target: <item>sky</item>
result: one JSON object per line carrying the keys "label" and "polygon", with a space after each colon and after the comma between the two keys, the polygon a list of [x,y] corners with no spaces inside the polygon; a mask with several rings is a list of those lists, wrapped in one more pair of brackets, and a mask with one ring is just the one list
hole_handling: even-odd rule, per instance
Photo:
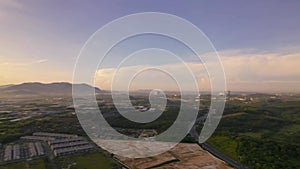
{"label": "sky", "polygon": [[[80,50],[91,35],[100,28],[113,20],[126,15],[142,12],[159,12],[172,14],[188,20],[204,32],[219,53],[225,72],[228,90],[237,91],[282,92],[300,92],[300,1],[296,0],[282,1],[278,0],[252,1],[238,1],[234,0],[222,1],[184,1],[175,0],[169,1],[147,0],[143,1],[121,0],[106,0],[96,1],[66,0],[62,1],[56,0],[51,1],[25,0],[0,0],[0,85],[13,84],[38,81],[43,82],[72,81],[74,66]],[[125,53],[129,53],[136,49],[156,45],[161,41],[166,42],[163,48],[177,51],[184,59],[191,56],[181,48],[179,44],[171,40],[153,36],[149,37],[144,36],[120,45],[118,49],[108,57],[108,63],[116,63]],[[132,85],[136,90],[144,85],[145,88],[153,88],[174,89],[176,85],[168,85],[172,80],[158,83],[158,79],[168,79],[163,75],[151,76],[153,72],[148,73],[147,77]],[[116,70],[113,64],[108,64],[96,72],[96,81],[95,85],[103,89],[110,89],[112,73]],[[171,63],[159,66],[166,67],[179,74],[182,69],[178,63]],[[204,90],[209,88],[209,80],[203,75],[196,80]],[[200,69],[204,71],[200,63],[190,59],[187,64],[193,69]],[[125,71],[131,71],[137,66],[128,66]],[[152,57],[148,57],[149,62]]]}

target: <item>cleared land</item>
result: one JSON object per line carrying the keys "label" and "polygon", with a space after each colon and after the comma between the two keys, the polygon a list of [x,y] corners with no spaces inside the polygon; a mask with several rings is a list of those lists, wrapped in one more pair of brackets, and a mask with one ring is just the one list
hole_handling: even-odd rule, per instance
{"label": "cleared land", "polygon": [[130,168],[135,169],[150,169],[154,168],[159,169],[164,169],[168,168],[177,169],[182,169],[182,168],[186,169],[207,168],[230,169],[230,167],[224,162],[216,158],[212,155],[206,151],[202,149],[199,145],[195,144],[187,144],[181,143],[176,146],[167,152],[152,157],[144,158],[140,158],[134,159],[121,157],[119,156],[115,156],[116,159],[122,163]]}

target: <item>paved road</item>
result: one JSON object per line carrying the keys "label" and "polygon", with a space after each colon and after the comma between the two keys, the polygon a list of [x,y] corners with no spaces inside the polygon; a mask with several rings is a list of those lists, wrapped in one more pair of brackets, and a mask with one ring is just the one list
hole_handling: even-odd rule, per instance
{"label": "paved road", "polygon": [[200,144],[203,149],[209,152],[215,156],[221,159],[227,163],[231,165],[236,168],[241,169],[248,169],[245,167],[241,164],[236,161],[231,159],[231,158],[228,157],[216,150],[212,147],[206,143],[201,143],[203,144]]}
{"label": "paved road", "polygon": [[[218,151],[206,143],[203,143],[199,145],[205,150],[209,152],[220,159],[231,165],[236,168],[241,169],[247,169],[247,167],[246,167],[234,160],[233,160],[227,156]],[[190,135],[196,140],[198,140],[199,136],[196,130],[197,125],[202,119],[202,117],[199,117],[196,121],[195,125],[192,128],[190,132]]]}
{"label": "paved road", "polygon": [[43,148],[44,146],[45,153],[47,156],[49,161],[52,168],[53,169],[58,169],[58,167],[55,162],[54,159],[54,157],[51,151],[46,143],[43,143]]}

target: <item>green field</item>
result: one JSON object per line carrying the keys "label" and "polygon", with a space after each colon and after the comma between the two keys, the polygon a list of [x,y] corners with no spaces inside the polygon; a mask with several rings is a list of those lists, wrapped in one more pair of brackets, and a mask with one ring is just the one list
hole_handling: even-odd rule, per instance
{"label": "green field", "polygon": [[222,152],[231,158],[235,160],[238,160],[238,154],[236,150],[237,150],[238,145],[236,141],[227,136],[213,136],[215,137],[211,137],[208,141],[208,144],[212,146],[213,147],[218,150],[222,150]]}
{"label": "green field", "polygon": [[[106,157],[102,154],[98,152],[91,152],[93,153],[88,153],[71,156],[61,157],[55,159],[55,163],[57,164],[58,168],[62,169],[66,168],[73,169],[110,169],[114,167],[114,164],[112,160]],[[39,159],[30,161],[13,163],[8,164],[0,166],[0,169],[52,169],[52,168],[49,162],[48,162],[46,158],[42,159]]]}
{"label": "green field", "polygon": [[70,169],[109,169],[113,167],[113,165],[112,161],[100,153],[96,152],[92,152],[94,153],[81,154],[79,155],[69,156],[58,158],[55,160],[59,167],[60,166],[62,168],[66,168],[70,167]]}
{"label": "green field", "polygon": [[37,160],[22,162],[8,164],[1,166],[0,165],[0,169],[50,169],[49,167],[49,163],[45,160],[47,159],[37,159]]}

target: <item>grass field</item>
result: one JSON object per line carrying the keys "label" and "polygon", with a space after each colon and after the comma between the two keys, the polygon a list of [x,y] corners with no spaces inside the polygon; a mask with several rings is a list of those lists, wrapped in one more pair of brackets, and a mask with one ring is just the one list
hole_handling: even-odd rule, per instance
{"label": "grass field", "polygon": [[49,164],[47,164],[47,162],[43,159],[38,159],[36,160],[24,162],[13,163],[2,166],[0,166],[0,169],[49,169]]}
{"label": "grass field", "polygon": [[62,168],[66,168],[70,167],[70,169],[109,169],[113,167],[112,161],[100,153],[96,152],[92,152],[94,153],[79,154],[81,155],[68,156],[59,158],[56,159],[56,163]]}
{"label": "grass field", "polygon": [[225,136],[211,136],[213,137],[209,138],[208,143],[210,145],[216,149],[220,151],[228,156],[233,159],[236,160],[238,159],[238,155],[236,150],[238,145],[237,146],[237,142],[229,137]]}

